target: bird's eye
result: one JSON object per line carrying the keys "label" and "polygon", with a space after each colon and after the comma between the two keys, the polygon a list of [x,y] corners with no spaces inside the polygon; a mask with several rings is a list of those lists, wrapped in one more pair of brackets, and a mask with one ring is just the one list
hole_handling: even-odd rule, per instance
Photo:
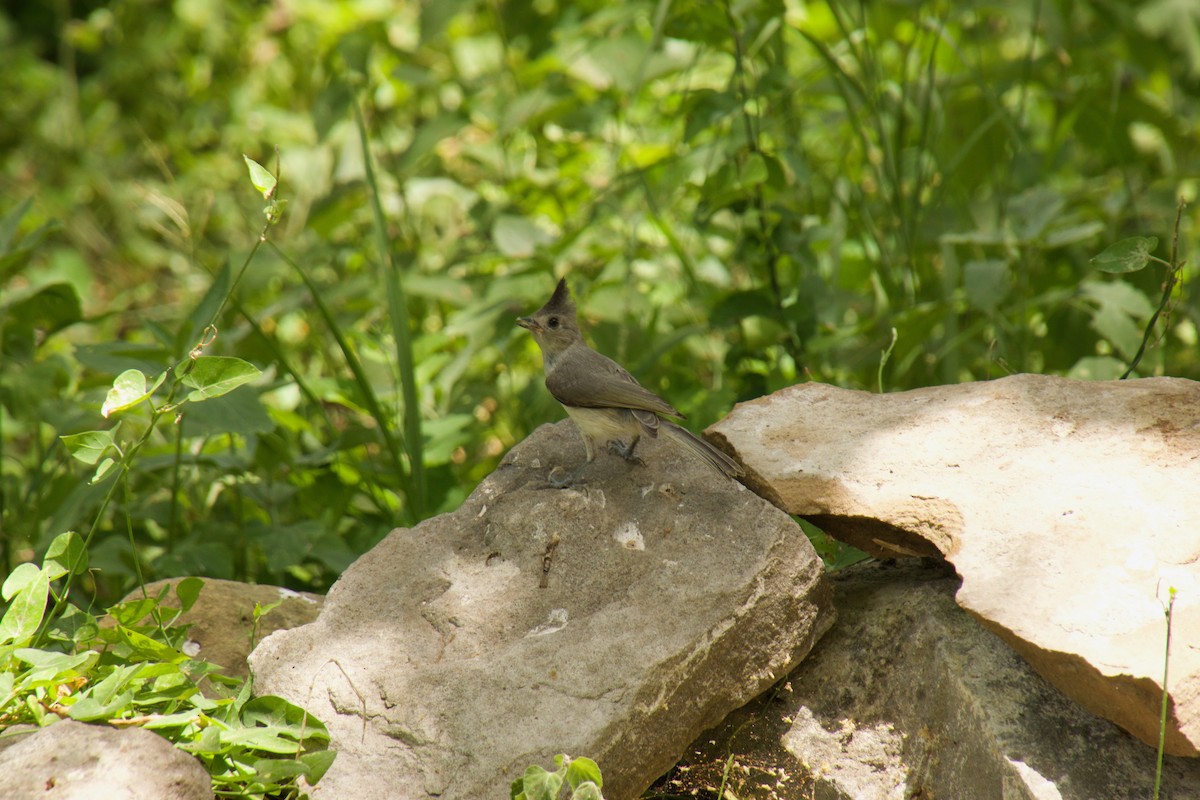
{"label": "bird's eye", "polygon": [[547,324],[547,328],[555,329],[559,327],[559,317],[553,316],[548,319]]}

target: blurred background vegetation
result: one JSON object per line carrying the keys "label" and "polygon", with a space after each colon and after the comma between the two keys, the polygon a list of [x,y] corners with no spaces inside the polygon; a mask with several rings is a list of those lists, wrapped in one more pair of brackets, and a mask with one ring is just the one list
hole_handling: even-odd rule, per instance
{"label": "blurred background vegetation", "polygon": [[[1193,200],[1200,174],[1200,11],[1171,0],[1026,0],[1022,2],[912,2],[466,0],[236,3],[211,0],[4,3],[0,25],[0,282],[3,527],[0,575],[36,556],[63,530],[86,531],[92,571],[79,590],[106,603],[144,578],[188,574],[276,583],[319,591],[389,530],[456,507],[517,440],[563,413],[543,388],[537,347],[512,321],[543,303],[558,276],[569,275],[593,342],[704,427],[743,401],[807,379],[883,392],[1032,372],[1097,379],[1118,377],[1132,360],[1163,297],[1164,266],[1118,275],[1097,272],[1088,260],[1122,237],[1158,236],[1157,257],[1168,260],[1180,197]],[[185,359],[223,298],[229,298],[205,353],[241,357],[263,370],[262,379],[216,400],[187,404],[99,482],[58,437],[108,428],[125,454],[151,423],[145,406],[104,419],[99,411],[116,374],[135,367],[153,378]],[[1194,271],[1184,268],[1135,374],[1200,377]],[[263,199],[249,183],[242,153],[278,172],[285,213],[260,247]],[[1196,249],[1193,205],[1178,226],[1180,259]]]}

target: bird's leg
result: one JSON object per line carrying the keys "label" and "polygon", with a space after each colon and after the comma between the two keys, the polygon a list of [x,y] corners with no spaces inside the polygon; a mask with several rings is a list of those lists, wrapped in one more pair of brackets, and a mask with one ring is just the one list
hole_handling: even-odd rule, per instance
{"label": "bird's leg", "polygon": [[570,488],[583,485],[583,481],[579,480],[580,473],[595,459],[595,448],[592,438],[581,431],[582,436],[585,447],[585,461],[563,478],[556,478],[555,473],[562,470],[561,466],[552,468],[547,476],[547,482],[550,487],[557,489]]}
{"label": "bird's leg", "polygon": [[608,447],[609,451],[624,458],[626,461],[640,465],[645,466],[644,460],[634,454],[634,450],[640,438],[635,436],[630,444],[626,445],[623,441],[617,440],[612,440],[608,442]]}
{"label": "bird's leg", "polygon": [[584,482],[579,480],[579,476],[582,472],[589,462],[586,461],[563,478],[559,478],[555,477],[555,473],[561,471],[563,467],[555,467],[547,474],[547,484],[552,488],[556,489],[573,488],[577,486],[583,485]]}

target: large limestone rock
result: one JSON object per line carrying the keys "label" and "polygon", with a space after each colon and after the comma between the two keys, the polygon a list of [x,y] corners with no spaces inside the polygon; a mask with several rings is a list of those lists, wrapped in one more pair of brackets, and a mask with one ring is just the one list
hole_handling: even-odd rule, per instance
{"label": "large limestone rock", "polygon": [[833,535],[879,556],[942,555],[964,579],[956,600],[1029,661],[1047,679],[1087,709],[1114,721],[1146,743],[1157,743],[1164,662],[1164,606],[1170,585],[1180,590],[1174,607],[1167,750],[1174,755],[1200,754],[1200,613],[1200,383],[1161,378],[1118,382],[1083,382],[1045,376],[1019,375],[994,381],[879,395],[807,383],[740,406],[712,430],[734,448],[751,473],[747,482],[786,511],[806,517]]}
{"label": "large limestone rock", "polygon": [[647,441],[642,468],[603,453],[586,473],[585,489],[546,489],[545,476],[553,465],[572,467],[584,457],[582,443],[570,422],[542,427],[517,447],[457,511],[393,533],[349,568],[331,590],[316,622],[265,638],[249,659],[257,691],[279,694],[310,709],[328,725],[339,757],[313,793],[315,798],[472,800],[507,796],[509,784],[531,763],[549,767],[556,752],[594,757],[603,769],[608,800],[630,800],[672,765],[692,738],[786,674],[833,622],[828,581],[804,535],[791,519],[741,486],[661,441]]}
{"label": "large limestone rock", "polygon": [[[697,739],[682,763],[659,784],[664,794],[687,797],[693,788],[713,797],[723,775],[729,754],[734,760],[726,781],[732,797],[768,800],[903,800],[909,797],[1024,800],[1147,800],[1153,793],[1156,754],[1111,723],[1080,708],[1035,673],[1030,666],[953,602],[958,579],[911,559],[892,565],[864,563],[834,574],[838,623],[784,681]],[[1200,798],[1200,760],[1168,756],[1163,766],[1163,798]]]}
{"label": "large limestone rock", "polygon": [[26,733],[6,732],[6,746],[0,753],[0,796],[6,800],[142,800],[148,798],[167,800],[209,800],[213,797],[210,777],[200,762],[155,733],[139,728],[119,729],[65,720]]}

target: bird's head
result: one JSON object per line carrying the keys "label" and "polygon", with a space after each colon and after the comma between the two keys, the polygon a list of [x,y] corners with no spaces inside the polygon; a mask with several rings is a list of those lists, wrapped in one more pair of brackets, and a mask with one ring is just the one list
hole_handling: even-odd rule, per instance
{"label": "bird's head", "polygon": [[517,324],[531,331],[545,358],[551,360],[574,343],[581,340],[581,336],[577,321],[576,308],[564,278],[559,282],[553,295],[543,307],[530,316],[518,318]]}

